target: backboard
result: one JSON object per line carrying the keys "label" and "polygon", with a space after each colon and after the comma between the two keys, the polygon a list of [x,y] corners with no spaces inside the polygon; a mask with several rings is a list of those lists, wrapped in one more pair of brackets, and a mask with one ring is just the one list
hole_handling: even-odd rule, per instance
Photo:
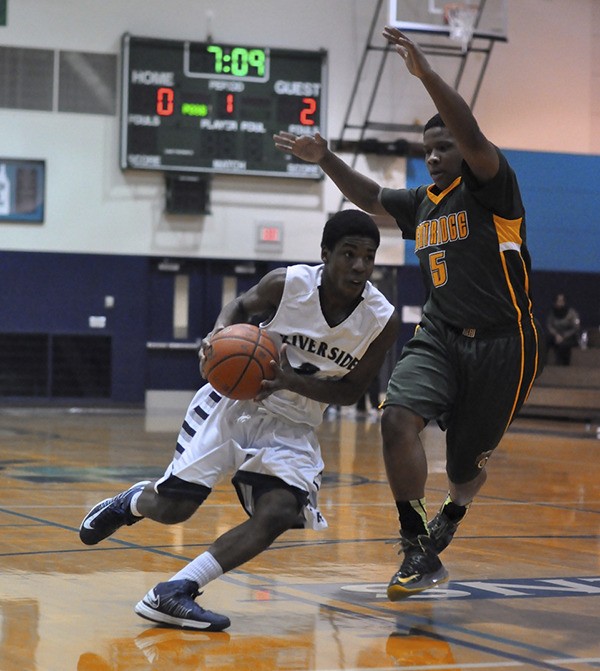
{"label": "backboard", "polygon": [[[449,35],[449,27],[445,19],[445,12],[444,7],[450,3],[443,0],[389,0],[389,24],[405,32],[414,32]],[[507,0],[465,0],[466,4],[471,5],[477,8],[477,23],[472,36],[503,41],[507,41]]]}

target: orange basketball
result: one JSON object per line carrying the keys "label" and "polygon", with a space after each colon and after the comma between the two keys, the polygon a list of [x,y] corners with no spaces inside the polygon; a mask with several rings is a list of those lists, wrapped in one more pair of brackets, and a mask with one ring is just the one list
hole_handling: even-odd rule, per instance
{"label": "orange basketball", "polygon": [[270,360],[279,361],[278,349],[274,341],[265,331],[251,324],[241,323],[228,326],[215,334],[210,341],[211,346],[206,355],[206,360],[203,367],[204,374],[209,383],[221,394],[234,400],[248,400],[254,398],[260,390],[263,379],[273,379],[274,375],[270,365]]}

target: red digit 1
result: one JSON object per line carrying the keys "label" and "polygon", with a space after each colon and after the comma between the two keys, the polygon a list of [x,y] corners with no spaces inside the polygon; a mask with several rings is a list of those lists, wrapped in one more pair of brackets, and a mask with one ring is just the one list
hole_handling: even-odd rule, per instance
{"label": "red digit 1", "polygon": [[156,111],[158,115],[165,116],[173,115],[174,105],[174,93],[172,88],[162,87],[157,90]]}
{"label": "red digit 1", "polygon": [[226,97],[226,111],[228,114],[232,114],[234,110],[234,95],[232,94],[227,94]]}
{"label": "red digit 1", "polygon": [[303,98],[302,102],[307,106],[300,112],[300,123],[303,125],[314,125],[315,121],[309,116],[316,112],[317,106],[317,101],[313,98]]}

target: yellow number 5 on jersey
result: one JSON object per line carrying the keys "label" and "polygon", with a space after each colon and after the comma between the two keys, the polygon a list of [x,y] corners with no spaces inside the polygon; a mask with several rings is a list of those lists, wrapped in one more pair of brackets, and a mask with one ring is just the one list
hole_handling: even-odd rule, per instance
{"label": "yellow number 5 on jersey", "polygon": [[447,266],[445,260],[445,251],[440,251],[438,252],[434,252],[429,255],[429,262],[433,285],[438,288],[447,282]]}

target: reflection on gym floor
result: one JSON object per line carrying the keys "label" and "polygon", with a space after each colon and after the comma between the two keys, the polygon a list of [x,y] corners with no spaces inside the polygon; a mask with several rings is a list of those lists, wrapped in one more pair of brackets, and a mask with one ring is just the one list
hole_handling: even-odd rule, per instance
{"label": "reflection on gym floor", "polygon": [[[148,521],[124,529],[95,547],[82,546],[77,533],[80,520],[93,504],[144,477],[158,476],[169,462],[180,420],[179,414],[152,415],[132,410],[5,408],[0,410],[2,440],[0,521],[3,533],[0,573],[0,671],[139,671],[148,669],[246,671],[384,669],[591,669],[600,667],[600,465],[596,427],[577,423],[518,419],[491,460],[489,480],[443,559],[450,573],[450,583],[402,602],[387,602],[385,586],[398,565],[397,520],[382,461],[377,413],[330,412],[319,430],[326,466],[320,505],[330,524],[326,531],[289,530],[266,553],[208,586],[198,602],[231,617],[231,628],[221,633],[192,632],[155,626],[133,613],[133,606],[157,581],[164,580],[208,546],[216,536],[246,518],[228,480],[221,483],[198,513],[185,524],[167,527]],[[430,427],[424,434],[431,472],[427,497],[432,512],[445,496],[443,433]]]}

